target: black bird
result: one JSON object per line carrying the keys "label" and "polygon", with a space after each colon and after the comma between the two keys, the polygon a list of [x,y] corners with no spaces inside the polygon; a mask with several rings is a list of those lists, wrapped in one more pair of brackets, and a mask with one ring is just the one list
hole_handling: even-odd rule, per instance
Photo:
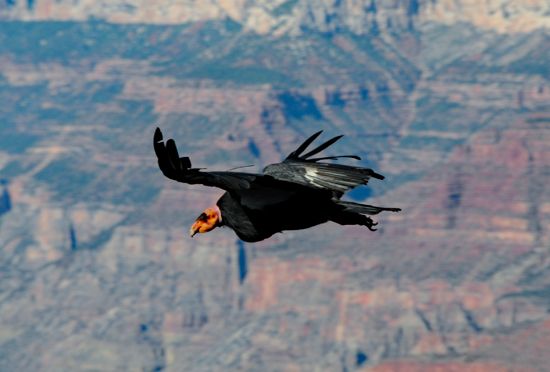
{"label": "black bird", "polygon": [[374,231],[375,222],[368,215],[374,215],[384,211],[400,212],[400,208],[389,208],[367,205],[340,200],[344,193],[360,185],[365,185],[371,177],[383,181],[384,177],[370,169],[338,164],[318,162],[322,160],[333,160],[341,158],[351,158],[360,160],[359,156],[351,155],[334,156],[311,158],[316,154],[329,147],[343,136],[337,136],[306,153],[302,154],[306,149],[323,131],[319,131],[311,136],[282,162],[266,166],[261,174],[227,171],[216,171],[208,172],[192,167],[189,157],[180,157],[174,139],[169,139],[164,144],[161,130],[157,128],[154,135],[154,149],[158,159],[158,165],[165,176],[176,181],[189,184],[198,184],[220,188],[226,191],[213,207],[206,209],[196,220],[190,230],[190,235],[207,232],[219,226],[227,226],[234,230],[239,238],[247,242],[258,242],[285,230],[295,230],[308,228],[329,221],[344,225],[362,225]]}

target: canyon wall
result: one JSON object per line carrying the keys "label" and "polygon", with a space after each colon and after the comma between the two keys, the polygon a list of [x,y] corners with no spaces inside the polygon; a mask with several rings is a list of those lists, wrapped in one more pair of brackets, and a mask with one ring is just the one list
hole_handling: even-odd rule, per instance
{"label": "canyon wall", "polygon": [[396,32],[417,28],[432,22],[450,25],[466,22],[481,28],[505,33],[529,32],[539,28],[550,26],[550,4],[544,0],[494,0],[486,1],[464,0],[401,0],[391,1],[369,0],[277,0],[273,1],[259,0],[208,0],[179,2],[170,0],[164,0],[152,2],[136,0],[127,1],[51,0],[5,0],[0,5],[0,18],[30,20],[84,20],[96,18],[119,23],[140,23],[173,24],[202,21],[230,19],[255,32],[266,34],[300,33],[305,27],[324,32],[333,32],[347,29],[360,34],[372,32]]}
{"label": "canyon wall", "polygon": [[[164,1],[155,6],[133,2],[47,2],[0,2],[0,162],[0,370],[92,370],[200,371],[211,370],[292,370],[454,371],[545,370],[548,366],[550,241],[549,167],[550,161],[550,45],[545,2],[380,1],[332,1],[313,9],[314,2],[187,2],[182,6]],[[221,195],[221,190],[178,184],[161,176],[152,148],[152,133],[158,125],[198,167],[223,170],[251,164],[251,173],[283,158],[310,134],[323,128],[325,137],[346,134],[329,153],[354,153],[364,158],[360,163],[387,177],[351,192],[347,198],[369,204],[402,207],[401,214],[381,214],[379,232],[328,224],[302,231],[285,232],[257,244],[244,244],[227,228],[189,239],[187,231],[194,218]]]}

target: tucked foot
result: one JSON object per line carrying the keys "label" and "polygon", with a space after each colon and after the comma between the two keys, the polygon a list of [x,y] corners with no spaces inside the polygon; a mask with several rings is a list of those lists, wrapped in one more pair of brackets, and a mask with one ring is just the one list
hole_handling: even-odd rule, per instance
{"label": "tucked foot", "polygon": [[373,221],[370,217],[363,216],[366,217],[365,222],[366,222],[365,225],[371,231],[376,231],[378,230],[372,227],[378,225],[378,223]]}

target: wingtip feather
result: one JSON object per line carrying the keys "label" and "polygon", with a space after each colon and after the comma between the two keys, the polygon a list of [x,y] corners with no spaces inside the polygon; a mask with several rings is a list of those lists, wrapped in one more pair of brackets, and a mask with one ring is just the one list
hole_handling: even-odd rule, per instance
{"label": "wingtip feather", "polygon": [[343,135],[339,135],[334,137],[312,150],[306,154],[302,155],[302,159],[306,159],[326,149],[339,140],[343,137]]}
{"label": "wingtip feather", "polygon": [[295,150],[287,156],[287,159],[299,157],[302,152],[306,150],[309,145],[324,131],[320,130],[309,137]]}
{"label": "wingtip feather", "polygon": [[163,140],[163,136],[161,131],[159,127],[157,127],[154,133],[154,140],[155,142],[159,142]]}
{"label": "wingtip feather", "polygon": [[371,177],[381,180],[384,180],[385,178],[384,176],[373,171],[371,171]]}

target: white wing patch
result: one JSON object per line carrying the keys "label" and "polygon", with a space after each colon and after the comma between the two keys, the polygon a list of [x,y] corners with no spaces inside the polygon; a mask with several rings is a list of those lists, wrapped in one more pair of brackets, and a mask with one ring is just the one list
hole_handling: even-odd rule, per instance
{"label": "white wing patch", "polygon": [[343,193],[357,186],[366,184],[371,176],[382,180],[384,177],[375,173],[371,169],[365,168],[353,167],[344,165],[312,162],[292,161],[286,161],[282,163],[268,165],[264,170],[265,174],[271,175],[277,179],[297,183],[316,188],[326,189],[341,193]]}
{"label": "white wing patch", "polygon": [[351,181],[349,172],[338,171],[338,169],[334,169],[323,167],[323,164],[316,163],[318,164],[305,166],[305,171],[304,178],[312,185],[320,188],[331,189],[338,191],[344,192],[364,182],[366,183],[363,177]]}
{"label": "white wing patch", "polygon": [[308,167],[306,167],[305,170],[305,174],[304,176],[311,184],[321,188],[325,187],[323,185],[317,182],[319,179],[319,174],[316,169]]}

